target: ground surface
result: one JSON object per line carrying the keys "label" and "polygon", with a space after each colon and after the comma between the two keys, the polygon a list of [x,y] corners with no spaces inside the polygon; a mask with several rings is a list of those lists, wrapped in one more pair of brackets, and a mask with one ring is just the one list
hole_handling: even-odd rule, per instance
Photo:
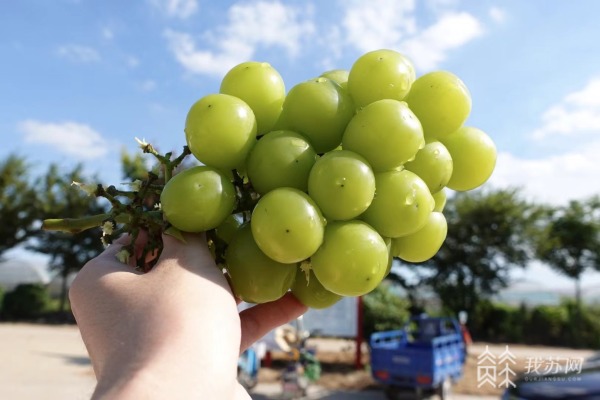
{"label": "ground surface", "polygon": [[[0,324],[0,399],[30,400],[89,399],[95,383],[93,372],[76,326],[52,326],[21,324]],[[315,346],[323,367],[322,377],[311,389],[309,399],[346,399],[351,400],[384,399],[381,390],[371,378],[367,369],[357,370],[353,367],[355,348],[351,341],[314,339],[308,344]],[[486,343],[477,343],[471,347],[463,379],[454,387],[455,399],[488,399],[497,398],[502,389],[488,385],[478,385],[477,372],[477,357],[485,351]],[[551,358],[573,359],[590,355],[594,351],[509,345],[509,351],[516,357],[517,363],[515,370],[525,369],[529,359],[547,360]],[[276,352],[271,368],[263,368],[260,373],[260,383],[251,394],[254,400],[278,399],[281,388],[279,381],[281,370],[285,364],[285,355]],[[489,351],[498,356],[505,350],[505,346],[489,345]],[[363,352],[363,362],[368,365],[368,353],[365,348]]]}
{"label": "ground surface", "polygon": [[[586,350],[510,344],[475,343],[469,348],[463,376],[453,388],[453,393],[477,396],[490,396],[499,397],[509,383],[501,384],[503,379],[500,373],[506,364],[498,362],[494,363],[484,362],[486,350],[494,357],[499,358],[504,353],[514,358],[515,363],[509,363],[509,369],[516,374],[508,376],[512,382],[518,373],[528,372],[534,374],[533,369],[537,366],[539,372],[543,372],[547,368],[563,365],[569,360],[575,363],[593,354],[594,350]],[[355,344],[351,341],[313,339],[308,343],[318,349],[317,356],[321,362],[323,370],[323,375],[317,383],[320,387],[328,389],[338,389],[359,390],[380,389],[376,383],[371,377],[368,368],[369,359],[367,347],[363,347],[362,356],[362,361],[366,368],[359,370],[354,369],[355,352]],[[275,353],[274,358],[273,368],[263,368],[260,372],[261,382],[274,382],[279,379],[280,371],[285,362],[285,354]],[[485,370],[479,366],[496,365],[497,378],[494,384],[490,381],[485,381]]]}

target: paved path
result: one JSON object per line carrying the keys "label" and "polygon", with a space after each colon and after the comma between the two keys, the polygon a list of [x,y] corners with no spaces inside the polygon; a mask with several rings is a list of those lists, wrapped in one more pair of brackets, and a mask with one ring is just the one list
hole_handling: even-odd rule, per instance
{"label": "paved path", "polygon": [[[95,378],[85,349],[76,326],[53,326],[22,324],[0,324],[0,400],[76,400],[89,399],[95,384]],[[375,390],[358,392],[342,391],[328,391],[322,388],[314,387],[305,399],[350,400],[385,400],[383,393]],[[572,357],[590,355],[591,351],[580,351],[568,349],[554,349],[525,346],[511,346],[511,350],[517,355],[536,356],[550,355],[555,357],[564,354]],[[252,393],[253,400],[275,400],[281,398],[281,386],[275,383],[265,383],[258,385]],[[453,400],[490,400],[496,397],[470,396],[455,394]],[[485,345],[479,344],[477,349],[475,345],[473,350],[483,351]],[[501,346],[494,346],[493,350],[497,352],[505,349]],[[347,347],[349,343],[340,343]],[[329,346],[336,344],[330,341]]]}
{"label": "paved path", "polygon": [[18,324],[0,324],[0,399],[13,400],[57,400],[61,399],[70,400],[89,399],[95,383],[95,378],[84,346],[76,326],[53,326]]}
{"label": "paved path", "polygon": [[[89,399],[95,384],[95,379],[88,357],[76,326],[53,326],[22,324],[0,324],[0,396],[1,400],[78,400]],[[306,399],[348,400],[385,400],[383,394],[378,391],[351,392],[347,391],[329,391],[316,387],[312,387]],[[275,383],[258,384],[252,394],[253,400],[273,400],[281,398],[280,385]],[[478,397],[458,397],[454,400],[477,399]]]}
{"label": "paved path", "polygon": [[[321,399],[326,400],[387,400],[382,391],[375,390],[355,391],[332,391],[316,387],[310,388],[306,397],[301,399],[306,400]],[[270,384],[259,384],[251,393],[252,400],[279,400],[283,398],[280,385],[275,383]],[[456,394],[451,396],[451,400],[498,400],[498,397],[484,396],[472,396]],[[438,400],[439,396],[432,396],[427,400]],[[412,396],[407,396],[405,400],[414,399]]]}

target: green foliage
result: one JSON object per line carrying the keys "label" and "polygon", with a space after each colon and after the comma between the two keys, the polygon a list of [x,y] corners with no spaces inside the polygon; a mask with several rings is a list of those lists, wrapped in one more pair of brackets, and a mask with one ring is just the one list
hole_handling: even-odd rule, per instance
{"label": "green foliage", "polygon": [[0,222],[0,256],[6,251],[26,241],[34,233],[35,222],[39,217],[36,206],[36,192],[34,187],[29,181],[28,173],[29,167],[24,158],[14,155],[9,155],[6,159],[0,162]]}
{"label": "green foliage", "polygon": [[434,257],[421,265],[429,270],[420,283],[431,286],[440,298],[448,312],[455,315],[459,310],[465,310],[470,314],[481,300],[489,297],[508,285],[510,269],[523,266],[534,256],[531,229],[536,226],[536,221],[539,215],[539,209],[522,199],[517,189],[486,192],[457,193],[453,198],[449,199],[444,212],[448,223],[448,235],[442,247]]}
{"label": "green foliage", "polygon": [[394,287],[389,281],[385,281],[371,292],[363,297],[363,333],[367,339],[373,332],[400,329],[407,320],[409,316],[408,308],[409,304],[407,301],[394,292]]}
{"label": "green foliage", "polygon": [[[516,307],[493,303],[489,301],[481,301],[475,309],[469,320],[469,328],[474,340],[496,342],[511,343],[588,348],[598,348],[600,344],[600,307],[584,307],[580,308],[573,302],[565,302],[557,306],[541,305],[530,308],[523,305]],[[574,321],[579,321],[579,328],[575,325]]]}
{"label": "green foliage", "polygon": [[543,305],[537,307],[532,310],[527,326],[527,341],[531,343],[535,343],[551,345],[559,345],[563,343],[564,335],[564,328],[568,320],[568,315],[567,310],[563,307],[555,307]]}
{"label": "green foliage", "polygon": [[[147,179],[149,170],[147,160],[143,154],[138,153],[130,154],[123,150],[121,154],[122,175],[124,179],[131,181]],[[155,164],[151,171],[157,175],[159,174],[159,165]]]}
{"label": "green foliage", "polygon": [[580,304],[580,276],[587,269],[600,270],[600,198],[596,196],[584,202],[571,201],[568,206],[549,210],[545,219],[546,225],[539,238],[536,250],[540,260],[547,263],[557,271],[575,280],[576,284],[576,302]]}
{"label": "green foliage", "polygon": [[48,294],[44,286],[36,284],[21,284],[12,291],[5,294],[2,304],[1,315],[4,320],[18,321],[23,320],[32,320],[41,316],[47,309],[50,299]]}
{"label": "green foliage", "polygon": [[501,342],[522,342],[524,339],[524,327],[522,324],[523,319],[528,313],[527,308],[517,309],[505,305],[495,304],[488,300],[482,300],[477,305],[472,315],[470,315],[468,324],[472,334],[476,339],[481,338],[486,338],[483,340],[491,340]]}
{"label": "green foliage", "polygon": [[[70,217],[75,218],[88,215],[103,214],[106,210],[106,206],[98,202],[96,198],[88,195],[77,187],[72,186],[72,182],[94,182],[95,178],[84,177],[81,164],[66,173],[60,173],[58,167],[53,164],[49,168],[46,174],[35,183],[39,191],[39,208],[43,213],[43,218],[57,218]],[[38,231],[34,242],[28,246],[28,249],[50,255],[50,268],[58,271],[64,281],[71,272],[80,270],[86,262],[97,255],[104,249],[100,239],[101,231],[97,228],[73,234],[53,231]],[[67,289],[64,285],[61,296],[61,311],[65,309]]]}

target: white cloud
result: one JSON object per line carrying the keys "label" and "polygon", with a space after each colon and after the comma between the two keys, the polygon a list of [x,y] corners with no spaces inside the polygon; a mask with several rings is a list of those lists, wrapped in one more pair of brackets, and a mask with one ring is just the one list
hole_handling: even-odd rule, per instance
{"label": "white cloud", "polygon": [[63,45],[58,48],[57,53],[59,56],[71,61],[81,63],[88,63],[95,62],[100,60],[100,56],[98,52],[94,49],[90,47],[73,44],[66,44],[68,45]]}
{"label": "white cloud", "polygon": [[251,47],[246,46],[240,46],[237,53],[232,53],[227,51],[223,51],[219,54],[206,50],[200,50],[196,48],[196,44],[194,39],[190,34],[166,30],[165,35],[169,43],[169,48],[174,54],[176,59],[184,68],[190,72],[200,74],[221,75],[242,60],[248,60],[253,52]]}
{"label": "white cloud", "polygon": [[360,51],[365,52],[381,48],[395,48],[406,36],[416,33],[416,20],[414,14],[415,0],[404,1],[388,0],[373,0],[368,2],[360,1],[345,2],[346,7],[342,25],[345,30],[347,43],[351,44]]}
{"label": "white cloud", "polygon": [[106,26],[101,28],[101,34],[104,39],[108,40],[112,40],[114,37],[114,31],[109,27]]}
{"label": "white cloud", "polygon": [[149,92],[155,90],[157,86],[156,82],[153,80],[152,80],[149,79],[142,82],[138,85],[139,89],[144,92]]}
{"label": "white cloud", "polygon": [[52,147],[56,150],[79,159],[88,159],[97,158],[103,156],[107,153],[108,147],[106,140],[96,131],[88,125],[70,121],[59,123],[44,122],[33,120],[26,120],[18,123],[18,130],[23,133],[25,142],[34,144],[47,145]]}
{"label": "white cloud", "polygon": [[483,28],[480,22],[473,16],[465,12],[459,13],[450,13],[443,16],[434,24],[416,35],[400,44],[399,47],[413,62],[418,69],[427,70],[433,70],[442,62],[446,59],[449,51],[461,47],[475,38],[483,34]]}
{"label": "white cloud", "polygon": [[571,136],[589,133],[597,133],[600,129],[600,78],[595,78],[588,82],[586,86],[581,90],[568,94],[563,100],[547,109],[542,116],[542,126],[533,132],[533,138],[541,140],[554,135]]}
{"label": "white cloud", "polygon": [[229,8],[227,18],[227,23],[213,31],[203,34],[216,50],[201,48],[190,34],[166,29],[165,34],[170,48],[179,63],[190,72],[201,74],[221,75],[238,63],[251,59],[259,47],[278,47],[287,51],[288,55],[294,56],[299,52],[302,40],[314,31],[314,26],[307,15],[301,15],[300,10],[294,7],[278,2],[257,1],[250,3],[236,4]]}
{"label": "white cloud", "polygon": [[507,16],[505,10],[498,7],[491,7],[489,11],[489,15],[493,21],[497,23],[501,23],[505,22]]}
{"label": "white cloud", "polygon": [[[452,1],[438,1],[430,2],[429,6],[435,8],[436,20],[433,24],[423,29],[418,27],[415,11],[415,0],[402,1],[390,0],[375,0],[368,2],[357,1],[340,3],[344,8],[342,20],[345,41],[342,45],[353,47],[361,52],[365,52],[381,48],[390,48],[395,49],[408,56],[418,69],[428,70],[435,69],[440,63],[446,59],[449,51],[462,46],[479,36],[483,34],[483,28],[479,20],[467,12],[453,12],[447,10],[456,4]],[[332,43],[332,46],[340,46],[340,43]]]}
{"label": "white cloud", "polygon": [[431,10],[438,13],[442,12],[446,12],[449,9],[455,8],[459,5],[460,1],[461,0],[427,0],[426,2],[426,6]]}
{"label": "white cloud", "polygon": [[140,63],[139,59],[134,56],[130,55],[128,56],[127,56],[125,61],[128,67],[132,68],[136,68]]}
{"label": "white cloud", "polygon": [[600,139],[565,153],[544,158],[530,159],[520,158],[505,152],[499,154],[495,171],[490,179],[489,184],[495,187],[522,187],[526,195],[533,200],[557,204],[566,204],[569,200],[586,198],[600,192],[600,164],[597,157],[600,152]]}
{"label": "white cloud", "polygon": [[198,11],[198,0],[150,0],[151,4],[156,7],[161,11],[166,13],[167,16],[171,17],[175,17],[185,19],[189,17]]}

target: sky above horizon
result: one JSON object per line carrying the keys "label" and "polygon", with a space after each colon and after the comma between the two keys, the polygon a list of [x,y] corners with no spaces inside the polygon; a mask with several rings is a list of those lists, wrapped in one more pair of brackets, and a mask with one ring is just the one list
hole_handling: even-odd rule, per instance
{"label": "sky above horizon", "polygon": [[136,2],[75,0],[0,2],[0,132],[4,145],[0,147],[0,158],[13,153],[24,155],[40,174],[52,162],[66,168],[83,161],[88,172],[109,183],[120,182],[120,150],[138,151],[133,137],[144,138],[161,149],[179,151],[185,143],[183,127],[188,108],[202,96],[218,91],[221,77],[234,65],[247,60],[267,61],[281,73],[287,88],[334,68],[349,69],[361,53],[385,47],[404,53],[414,63],[418,75],[441,69],[453,72],[465,82],[473,98],[473,110],[466,124],[487,131],[498,147],[498,163],[488,187],[522,187],[525,195],[533,200],[558,204],[600,193],[600,25],[597,21],[600,2],[589,1],[568,2],[556,0],[491,0],[471,1],[449,0],[290,1],[262,0],[208,2],[204,0],[141,0]]}

